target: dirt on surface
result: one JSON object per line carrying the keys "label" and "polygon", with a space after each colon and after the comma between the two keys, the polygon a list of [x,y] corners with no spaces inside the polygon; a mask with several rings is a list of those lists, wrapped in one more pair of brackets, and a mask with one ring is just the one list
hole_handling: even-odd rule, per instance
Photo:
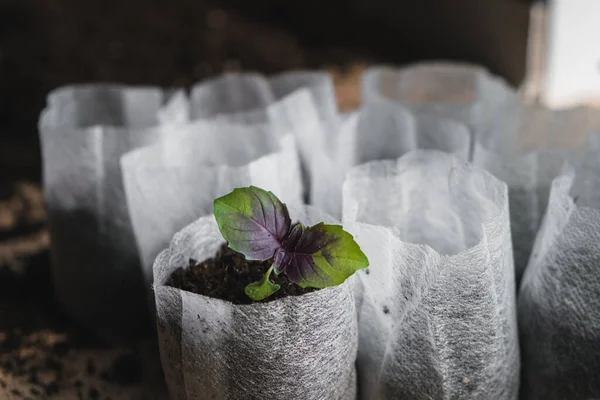
{"label": "dirt on surface", "polygon": [[[166,285],[194,293],[231,302],[235,304],[251,304],[255,302],[246,295],[244,290],[247,285],[261,280],[273,263],[269,260],[261,262],[257,261],[247,261],[243,255],[229,248],[227,244],[223,244],[214,257],[203,261],[190,259],[188,267],[181,267],[174,271]],[[308,288],[304,289],[290,282],[283,274],[277,275],[273,273],[270,278],[271,282],[280,285],[280,289],[272,295],[260,302],[272,301],[289,296],[298,296],[315,290]]]}
{"label": "dirt on surface", "polygon": [[166,399],[166,389],[163,381],[156,341],[150,340],[128,347],[107,344],[66,316],[55,302],[51,286],[48,254],[49,240],[46,215],[39,184],[21,182],[17,184],[0,183],[0,399]]}

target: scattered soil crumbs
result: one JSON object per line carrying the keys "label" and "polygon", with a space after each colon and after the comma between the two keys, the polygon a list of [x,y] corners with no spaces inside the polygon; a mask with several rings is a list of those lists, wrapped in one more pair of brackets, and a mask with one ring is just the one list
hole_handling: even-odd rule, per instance
{"label": "scattered soil crumbs", "polygon": [[64,335],[43,331],[28,335],[22,335],[18,329],[10,332],[3,332],[0,337],[0,348],[3,352],[0,356],[0,386],[8,390],[9,380],[18,380],[28,384],[28,390],[14,388],[10,389],[11,395],[16,398],[36,396],[53,396],[59,392],[59,386],[57,382],[62,378],[63,370],[61,359],[67,354],[67,349]]}
{"label": "scattered soil crumbs", "polygon": [[49,267],[48,240],[36,240],[41,236],[47,236],[46,215],[39,185],[22,182],[4,182],[0,181],[0,399],[59,400],[93,399],[132,400],[162,400],[168,398],[161,370],[156,339],[148,339],[131,347],[113,346],[102,342],[95,335],[67,317],[55,303]]}
{"label": "scattered soil crumbs", "polygon": [[[229,301],[235,304],[249,304],[256,303],[245,294],[244,289],[250,283],[260,281],[271,265],[270,261],[259,262],[255,261],[247,261],[243,255],[229,248],[225,243],[218,251],[215,257],[201,262],[191,259],[188,268],[180,267],[172,274],[166,285],[210,297]],[[271,281],[282,286],[277,292],[261,302],[268,302],[290,296],[297,296],[316,290],[311,288],[304,289],[288,281],[283,274],[277,276],[273,273],[271,277]]]}
{"label": "scattered soil crumbs", "polygon": [[[136,349],[98,347],[82,342],[70,332],[60,332],[49,330],[42,330],[31,333],[24,333],[18,329],[0,333],[0,399],[105,399],[107,395],[114,399],[167,399],[162,381],[157,356],[151,351],[151,347]],[[155,365],[148,369],[149,364]]]}

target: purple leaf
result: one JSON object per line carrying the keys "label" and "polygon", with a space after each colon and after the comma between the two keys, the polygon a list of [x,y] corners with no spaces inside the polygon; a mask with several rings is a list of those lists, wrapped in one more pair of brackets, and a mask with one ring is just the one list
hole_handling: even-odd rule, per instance
{"label": "purple leaf", "polygon": [[306,228],[299,224],[295,225],[282,244],[282,248],[277,251],[274,264],[275,270],[284,272],[290,281],[295,283],[302,287],[310,287],[321,288],[338,285],[342,283],[357,270],[368,267],[368,260],[352,236],[339,225],[328,225],[321,223],[314,226]]}
{"label": "purple leaf", "polygon": [[247,285],[245,290],[247,295],[258,302],[279,290],[279,286],[268,280],[272,270],[277,274],[284,273],[290,281],[302,287],[324,288],[341,284],[356,271],[368,267],[369,261],[351,235],[338,225],[327,225],[320,223],[311,227],[305,227],[298,223],[292,226],[287,207],[270,192],[252,186],[247,188],[239,188],[227,195],[214,200],[214,214],[221,233],[228,243],[230,248],[245,255],[247,260],[267,260],[273,258],[273,264],[260,281]]}
{"label": "purple leaf", "polygon": [[214,214],[220,230],[230,248],[245,255],[247,260],[266,260],[272,258],[277,250],[281,247],[283,240],[290,230],[291,222],[287,208],[274,194],[253,186],[246,188],[239,188],[228,194],[215,200],[214,205]]}

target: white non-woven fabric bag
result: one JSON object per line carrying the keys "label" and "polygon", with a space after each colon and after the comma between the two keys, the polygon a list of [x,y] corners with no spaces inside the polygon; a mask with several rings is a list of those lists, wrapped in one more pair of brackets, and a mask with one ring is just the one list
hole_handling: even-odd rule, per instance
{"label": "white non-woven fabric bag", "polygon": [[[287,297],[269,302],[240,305],[166,286],[170,276],[177,268],[187,266],[189,258],[203,260],[213,257],[224,242],[213,215],[200,218],[177,234],[168,249],[160,253],[154,266],[158,329],[162,363],[171,396],[173,400],[220,399],[259,399],[354,400],[356,396],[356,377],[355,364],[358,338],[355,306],[352,288],[349,283],[312,292],[304,295]],[[290,214],[303,223],[311,225],[319,222],[336,223],[333,219],[310,207],[290,208]]]}
{"label": "white non-woven fabric bag", "polygon": [[373,67],[367,70],[363,78],[363,103],[377,103],[391,100],[399,103],[413,111],[442,116],[460,121],[466,124],[471,130],[475,131],[486,124],[488,118],[496,112],[496,108],[507,102],[515,102],[518,98],[516,91],[499,78],[492,75],[484,69],[475,65],[434,62],[417,64],[402,68],[381,67]]}
{"label": "white non-woven fabric bag", "polygon": [[299,89],[275,103],[267,109],[271,127],[275,133],[290,131],[294,134],[303,168],[305,186],[308,190],[307,200],[311,204],[316,206],[336,218],[341,218],[341,187],[346,172],[349,166],[339,156],[337,143],[346,130],[353,125],[344,122],[339,124],[335,137],[331,136],[330,125],[320,117],[318,106],[307,89]]}
{"label": "white non-woven fabric bag", "polygon": [[275,134],[283,135],[291,132],[295,136],[302,166],[306,191],[305,196],[308,202],[321,208],[336,217],[340,217],[341,201],[340,187],[345,171],[344,166],[338,162],[338,139],[341,125],[331,76],[324,72],[288,72],[268,78],[259,74],[229,74],[197,84],[192,90],[190,103],[191,119],[225,120],[232,123],[245,124],[268,124]]}
{"label": "white non-woven fabric bag", "polygon": [[123,156],[122,167],[128,207],[148,289],[152,282],[152,266],[158,253],[168,246],[174,234],[201,216],[212,213],[214,200],[238,187],[253,185],[272,192],[285,203],[302,204],[302,182],[299,163],[294,138],[291,134],[279,137],[272,136],[270,127],[262,125],[236,125],[223,121],[200,121],[178,126],[178,136],[166,141],[133,151]]}
{"label": "white non-woven fabric bag", "polygon": [[323,72],[317,72],[297,71],[284,73],[270,77],[255,73],[227,74],[201,82],[193,87],[191,93],[190,106],[192,119],[211,119],[216,117],[244,123],[267,122],[269,117],[266,111],[269,106],[300,89],[308,90],[316,106],[321,120],[331,125],[331,133],[335,134],[337,123],[339,119],[334,87],[330,74]]}
{"label": "white non-woven fabric bag", "polygon": [[428,149],[448,152],[468,161],[471,143],[471,136],[468,128],[463,123],[433,114],[419,112],[415,113],[396,103],[384,100],[377,102],[367,102],[361,108],[358,114],[358,119],[352,145],[350,165],[357,165],[369,161],[398,158],[408,152],[419,149]]}
{"label": "white non-woven fabric bag", "polygon": [[376,161],[357,166],[349,173],[343,189],[343,222],[369,259],[370,267],[358,272],[355,279],[359,328],[358,366],[360,399],[517,399],[519,384],[519,354],[516,318],[516,294],[508,212],[507,186],[484,171],[446,153],[422,150],[409,153],[398,160]]}
{"label": "white non-woven fabric bag", "polygon": [[522,396],[530,400],[591,399],[600,398],[600,218],[600,164],[597,147],[591,151],[574,158],[571,165],[566,165],[561,174],[553,181],[547,210],[536,239],[531,258],[524,275],[519,296],[519,320],[523,367]]}
{"label": "white non-woven fabric bag", "polygon": [[600,131],[600,112],[587,108],[579,108],[560,110],[552,110],[539,106],[531,106],[516,102],[498,109],[496,114],[488,120],[488,124],[478,132],[473,154],[473,163],[478,166],[484,168],[508,185],[511,219],[511,224],[517,282],[520,281],[529,259],[532,247],[547,205],[552,180],[559,175],[563,162],[577,156],[577,150],[590,145],[585,138],[595,131]]}
{"label": "white non-woven fabric bag", "polygon": [[[366,102],[358,111],[341,116],[342,120],[334,151],[334,163],[337,168],[337,179],[326,179],[329,190],[316,191],[323,194],[322,198],[328,198],[331,205],[328,210],[341,209],[340,198],[341,186],[346,174],[351,167],[369,161],[389,159],[395,159],[411,151],[419,149],[431,149],[444,151],[454,154],[458,157],[467,160],[470,154],[471,136],[468,127],[460,122],[432,114],[412,112],[398,103],[385,99],[375,102]],[[317,167],[316,171],[328,170],[326,163],[313,162]],[[341,182],[336,185],[331,182]],[[323,201],[315,204],[322,205]]]}
{"label": "white non-woven fabric bag", "polygon": [[119,162],[121,155],[132,149],[158,141],[170,132],[161,128],[157,118],[168,97],[161,89],[153,87],[131,87],[116,85],[77,85],[60,88],[49,94],[47,108],[42,112],[39,123],[43,162],[43,179],[45,198],[50,217],[52,277],[57,297],[67,312],[107,339],[132,339],[140,334],[149,332],[149,321],[138,257],[126,205]]}

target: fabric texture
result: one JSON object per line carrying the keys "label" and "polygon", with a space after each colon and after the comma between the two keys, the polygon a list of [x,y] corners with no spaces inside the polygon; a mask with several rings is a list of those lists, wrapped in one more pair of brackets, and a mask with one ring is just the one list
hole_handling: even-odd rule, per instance
{"label": "fabric texture", "polygon": [[598,190],[600,165],[597,146],[582,152],[563,168],[562,174],[553,181],[547,210],[541,227],[538,233],[532,255],[524,276],[519,296],[519,318],[523,359],[523,377],[522,392],[523,398],[535,400],[572,399],[587,399],[600,398],[600,293],[600,276],[598,269],[600,258],[600,198]]}
{"label": "fabric texture", "polygon": [[358,166],[349,173],[343,191],[345,228],[352,233],[370,261],[370,268],[358,272],[355,281],[359,328],[358,373],[361,399],[516,399],[519,385],[519,354],[516,319],[516,299],[506,185],[486,172],[445,153],[421,150],[412,152],[397,160],[377,161]]}
{"label": "fabric texture", "polygon": [[421,63],[402,68],[380,67],[373,67],[367,70],[363,79],[363,102],[395,101],[414,112],[421,112],[453,119],[464,123],[473,131],[479,130],[496,111],[499,106],[519,100],[516,91],[500,78],[490,74],[484,68],[472,65],[453,63]]}
{"label": "fabric texture", "polygon": [[324,72],[299,72],[285,73],[268,78],[262,75],[253,73],[229,74],[199,83],[192,90],[190,98],[190,114],[192,119],[204,119],[225,121],[235,124],[264,124],[269,126],[276,135],[292,133],[295,137],[303,172],[306,200],[338,218],[341,217],[341,185],[345,171],[345,165],[338,163],[338,139],[343,129],[337,107],[334,88],[331,76]]}
{"label": "fabric texture", "polygon": [[[224,241],[219,232],[214,217],[210,215],[199,219],[176,234],[168,249],[160,253],[154,267],[159,339],[162,362],[172,399],[251,399],[258,398],[287,400],[292,399],[337,399],[352,400],[356,398],[356,374],[355,365],[358,337],[355,305],[352,288],[348,283],[298,296],[275,300],[271,302],[239,305],[173,288],[165,285],[175,269],[187,265],[190,257],[201,260],[213,257]],[[314,209],[290,207],[290,215],[306,224],[312,225],[318,222],[335,223],[335,220]]]}
{"label": "fabric texture", "polygon": [[158,88],[111,85],[77,85],[57,89],[49,94],[47,107],[41,114],[39,125],[43,163],[43,181],[45,197],[50,217],[52,273],[53,283],[58,299],[68,313],[109,340],[131,339],[148,332],[149,322],[137,252],[126,203],[119,160],[124,152],[164,139],[170,132],[161,128],[157,116],[169,96]]}
{"label": "fabric texture", "polygon": [[174,234],[201,216],[213,213],[213,200],[230,192],[235,188],[253,185],[272,192],[285,203],[302,203],[302,180],[294,138],[291,134],[280,139],[272,136],[268,127],[257,125],[234,125],[221,121],[199,121],[180,127],[176,138],[127,153],[122,159],[122,167],[129,211],[148,289],[152,283],[152,266],[158,253],[168,246]]}
{"label": "fabric texture", "polygon": [[559,176],[563,162],[577,156],[579,149],[589,145],[589,135],[596,131],[600,131],[600,111],[586,108],[576,108],[557,111],[538,106],[525,105],[517,102],[500,108],[484,129],[479,131],[473,154],[473,163],[489,171],[508,185],[517,282],[520,281],[529,260],[534,241],[546,209],[553,179]]}

